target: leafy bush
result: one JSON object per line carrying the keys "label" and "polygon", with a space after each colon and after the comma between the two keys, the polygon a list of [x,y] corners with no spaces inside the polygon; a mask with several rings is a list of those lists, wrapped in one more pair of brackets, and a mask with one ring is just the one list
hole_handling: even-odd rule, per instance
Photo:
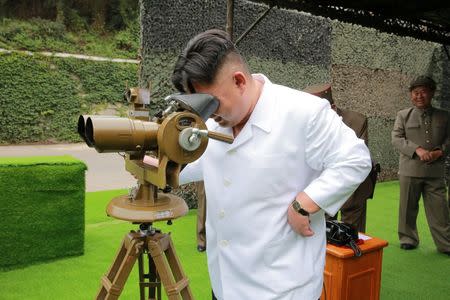
{"label": "leafy bush", "polygon": [[122,95],[127,82],[129,86],[137,86],[137,65],[132,64],[104,62],[83,60],[69,58],[56,60],[54,62],[58,68],[67,72],[73,75],[79,83],[81,88],[80,92],[85,95],[81,101],[88,105],[94,104],[122,102]]}
{"label": "leafy bush", "polygon": [[[101,33],[86,30],[87,26],[82,19],[77,19],[76,14],[70,20],[70,26],[77,29],[73,32],[67,31],[65,25],[59,22],[41,19],[37,18],[26,21],[4,18],[0,23],[0,47],[8,49],[16,49],[32,51],[40,51],[63,52],[112,57],[136,58],[138,56],[139,42],[139,24],[137,19],[129,22],[129,26],[119,32]],[[67,14],[67,19],[72,14]]]}
{"label": "leafy bush", "polygon": [[50,61],[44,58],[38,59],[29,56],[17,54],[1,54],[0,59],[0,104],[0,128],[0,142],[32,142],[48,140],[74,140],[75,136],[73,128],[69,125],[76,124],[76,117],[80,110],[80,104],[75,83],[67,72],[60,72],[51,67]]}
{"label": "leafy bush", "polygon": [[27,21],[21,21],[9,19],[3,19],[0,32],[0,41],[3,46],[10,48],[15,46],[15,48],[24,49],[31,51],[42,50],[48,50],[48,47],[55,44],[69,44],[73,42],[67,38],[64,25],[60,23],[42,19],[37,18]]}
{"label": "leafy bush", "polygon": [[0,54],[0,109],[0,143],[49,142],[75,142],[80,140],[76,132],[77,119],[80,113],[89,113],[96,104],[121,102],[124,88],[127,81],[131,87],[137,85],[137,65],[106,62],[97,62],[84,60],[55,58],[40,56],[30,56],[22,54]]}
{"label": "leafy bush", "polygon": [[128,28],[128,29],[121,31],[116,34],[114,38],[115,40],[115,44],[117,49],[124,50],[130,52],[138,53],[139,45],[139,33],[138,29],[137,31],[133,28]]}

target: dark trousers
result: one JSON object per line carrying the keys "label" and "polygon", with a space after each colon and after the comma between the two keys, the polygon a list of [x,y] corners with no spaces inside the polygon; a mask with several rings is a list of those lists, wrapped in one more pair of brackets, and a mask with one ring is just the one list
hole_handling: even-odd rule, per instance
{"label": "dark trousers", "polygon": [[197,213],[197,246],[201,246],[206,247],[206,233],[205,229],[206,213],[206,199],[203,180],[199,182],[195,182],[195,185],[194,185],[198,201],[197,206],[198,204]]}

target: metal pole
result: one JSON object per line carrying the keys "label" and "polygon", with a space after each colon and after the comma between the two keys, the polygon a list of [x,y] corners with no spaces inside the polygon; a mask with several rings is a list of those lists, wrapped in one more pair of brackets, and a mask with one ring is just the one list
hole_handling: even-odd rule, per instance
{"label": "metal pole", "polygon": [[235,43],[237,45],[252,29],[268,14],[273,7],[274,6],[270,6],[266,11],[262,13],[254,23],[238,38]]}
{"label": "metal pole", "polygon": [[233,38],[233,32],[234,6],[234,0],[227,0],[227,17],[226,30],[229,35],[232,40]]}

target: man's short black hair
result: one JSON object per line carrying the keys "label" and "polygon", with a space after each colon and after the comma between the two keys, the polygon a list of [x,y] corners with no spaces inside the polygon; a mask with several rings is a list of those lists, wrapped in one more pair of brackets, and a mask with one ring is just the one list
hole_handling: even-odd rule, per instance
{"label": "man's short black hair", "polygon": [[228,54],[233,53],[240,57],[239,53],[229,36],[225,31],[217,29],[211,29],[197,35],[190,40],[176,62],[172,76],[172,82],[177,90],[183,93],[195,93],[193,83],[208,84],[212,84],[218,71],[223,64]]}

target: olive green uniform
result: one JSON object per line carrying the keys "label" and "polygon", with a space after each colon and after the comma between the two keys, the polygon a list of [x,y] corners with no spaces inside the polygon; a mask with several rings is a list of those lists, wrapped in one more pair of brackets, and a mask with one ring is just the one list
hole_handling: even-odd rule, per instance
{"label": "olive green uniform", "polygon": [[[351,224],[360,232],[365,232],[366,228],[366,220],[367,200],[372,197],[374,190],[375,184],[369,175],[358,187],[355,191],[340,209],[341,221]],[[353,130],[358,138],[363,139],[367,146],[368,144],[368,124],[367,117],[360,113],[354,111],[337,108],[337,113],[341,116],[344,123]]]}
{"label": "olive green uniform", "polygon": [[199,246],[206,247],[206,233],[205,229],[206,213],[206,199],[203,180],[198,182],[195,182],[195,189],[198,201],[197,204],[197,228],[196,226],[197,232],[197,245]]}
{"label": "olive green uniform", "polygon": [[[398,233],[401,244],[411,244],[416,246],[420,243],[416,225],[416,221],[419,207],[418,203],[422,194],[426,217],[432,236],[438,250],[442,252],[450,252],[450,221],[444,176],[444,159],[449,150],[449,143],[450,125],[448,112],[432,108],[424,110],[413,107],[398,112],[392,133],[392,145],[400,152],[399,169],[400,191],[400,199]],[[426,150],[433,150],[440,149],[444,151],[444,156],[430,163],[421,161],[415,151],[419,146]]]}

